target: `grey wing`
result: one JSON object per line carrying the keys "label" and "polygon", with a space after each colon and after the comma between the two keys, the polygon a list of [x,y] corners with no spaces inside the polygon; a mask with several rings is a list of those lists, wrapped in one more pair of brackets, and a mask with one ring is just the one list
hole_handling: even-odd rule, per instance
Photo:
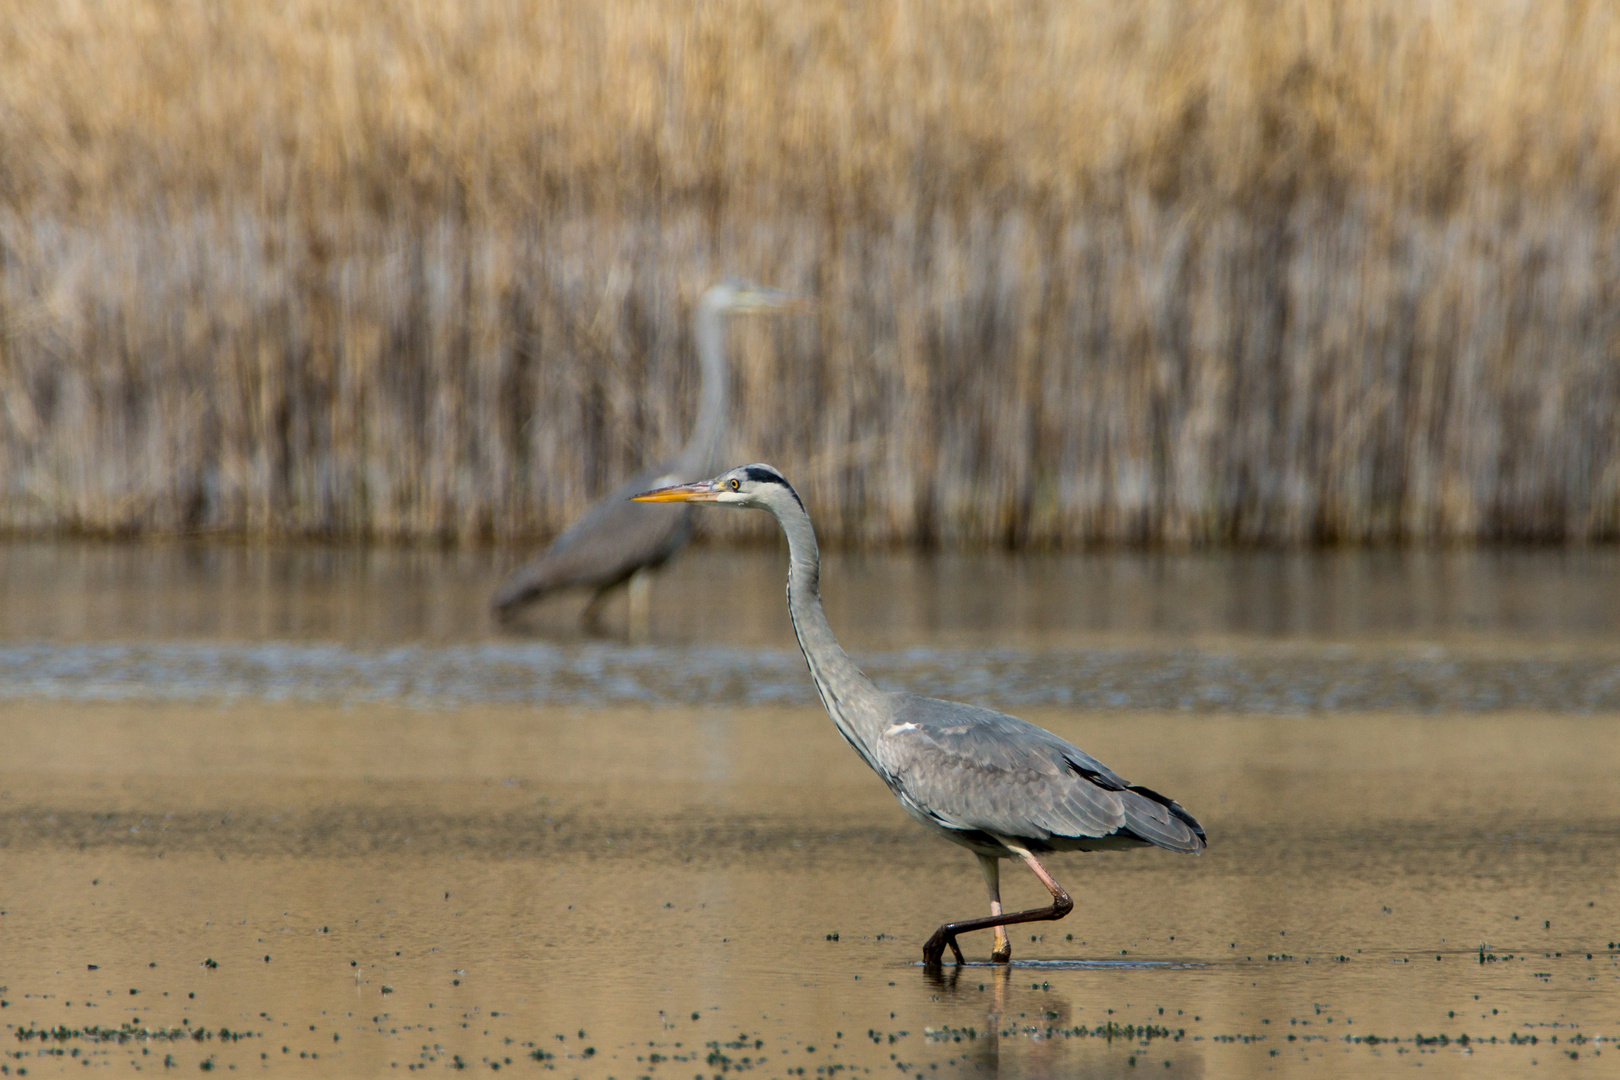
{"label": "grey wing", "polygon": [[630,502],[630,496],[671,481],[667,466],[642,471],[594,505],[551,544],[547,550],[509,575],[491,599],[493,608],[504,611],[558,589],[583,586],[604,589],[626,580],[639,568],[661,564],[685,541],[690,529],[690,506],[681,504],[646,504]]}
{"label": "grey wing", "polygon": [[1073,744],[1024,720],[985,709],[907,694],[896,694],[893,721],[881,739],[878,754],[900,798],[945,827],[1029,840],[1042,847],[1088,838],[1134,840],[1177,851],[1197,852],[1205,847],[1204,829],[1177,803],[1147,788],[1130,784]]}

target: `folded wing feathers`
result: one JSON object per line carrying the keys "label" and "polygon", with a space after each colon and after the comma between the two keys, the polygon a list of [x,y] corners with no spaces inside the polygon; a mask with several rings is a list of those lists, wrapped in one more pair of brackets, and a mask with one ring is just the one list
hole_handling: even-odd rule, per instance
{"label": "folded wing feathers", "polygon": [[502,610],[559,589],[581,586],[605,587],[622,581],[639,567],[667,556],[681,541],[691,508],[677,504],[649,505],[630,502],[628,498],[668,478],[663,467],[644,470],[597,503],[540,554],[511,574],[492,598],[493,607]]}
{"label": "folded wing feathers", "polygon": [[1125,828],[1157,846],[1180,851],[1200,851],[1206,846],[1203,828],[1177,802],[1145,786],[1129,784],[1110,771],[1094,768],[1092,762],[1081,763],[1066,757],[1066,763],[1082,782],[1120,793]]}
{"label": "folded wing feathers", "polygon": [[948,825],[1012,836],[1104,837],[1126,831],[1149,843],[1172,850],[1195,853],[1205,847],[1203,828],[1177,803],[1148,788],[1128,783],[1096,760],[1055,735],[1019,719],[965,705],[908,696],[899,716],[916,727],[898,734],[880,753],[908,800]]}

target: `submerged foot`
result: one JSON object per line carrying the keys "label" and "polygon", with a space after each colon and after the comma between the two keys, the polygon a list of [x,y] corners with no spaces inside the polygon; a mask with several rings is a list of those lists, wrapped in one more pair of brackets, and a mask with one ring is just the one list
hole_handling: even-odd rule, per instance
{"label": "submerged foot", "polygon": [[[994,936],[994,945],[991,957],[992,963],[999,964],[1006,964],[1010,962],[1011,952],[1011,946],[1010,937],[1003,926],[996,926]],[[993,905],[992,912],[997,915],[1001,914],[998,903]]]}
{"label": "submerged foot", "polygon": [[965,964],[965,959],[956,941],[954,934],[950,932],[951,923],[938,928],[925,944],[923,950],[924,965],[932,967],[938,967],[942,961],[944,949],[948,946],[953,954],[955,963],[960,966]]}

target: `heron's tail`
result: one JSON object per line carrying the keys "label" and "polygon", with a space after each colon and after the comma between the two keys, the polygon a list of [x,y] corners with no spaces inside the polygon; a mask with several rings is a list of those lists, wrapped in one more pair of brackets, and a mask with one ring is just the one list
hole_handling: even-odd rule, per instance
{"label": "heron's tail", "polygon": [[1200,853],[1207,845],[1204,829],[1178,802],[1148,788],[1130,784],[1120,793],[1124,806],[1126,828],[1145,841],[1165,849],[1189,853]]}

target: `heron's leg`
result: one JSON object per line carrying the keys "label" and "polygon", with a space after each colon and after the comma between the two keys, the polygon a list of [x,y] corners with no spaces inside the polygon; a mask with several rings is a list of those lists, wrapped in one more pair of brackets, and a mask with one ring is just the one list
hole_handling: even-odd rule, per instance
{"label": "heron's leg", "polygon": [[590,632],[595,633],[601,628],[599,622],[601,607],[605,598],[612,590],[614,586],[607,586],[597,590],[582,611],[580,616],[582,625]]}
{"label": "heron's leg", "polygon": [[1074,908],[1072,898],[1050,875],[1032,853],[1025,848],[1005,838],[999,838],[1002,843],[1026,862],[1048,889],[1054,899],[1051,907],[1034,909],[945,924],[939,927],[924,946],[924,963],[931,966],[940,964],[945,947],[950,946],[958,964],[964,962],[955,940],[957,935],[978,930],[1026,922],[1060,920]]}
{"label": "heron's leg", "polygon": [[628,590],[628,636],[632,643],[646,641],[650,622],[650,597],[652,572],[645,568],[640,568],[633,573],[629,581]]}
{"label": "heron's leg", "polygon": [[[980,869],[986,883],[989,895],[991,916],[995,917],[1003,914],[999,890],[999,859],[982,854],[978,856]],[[991,960],[996,963],[1006,963],[1010,961],[1011,949],[1010,940],[1003,926],[997,925],[995,929],[995,940]]]}

